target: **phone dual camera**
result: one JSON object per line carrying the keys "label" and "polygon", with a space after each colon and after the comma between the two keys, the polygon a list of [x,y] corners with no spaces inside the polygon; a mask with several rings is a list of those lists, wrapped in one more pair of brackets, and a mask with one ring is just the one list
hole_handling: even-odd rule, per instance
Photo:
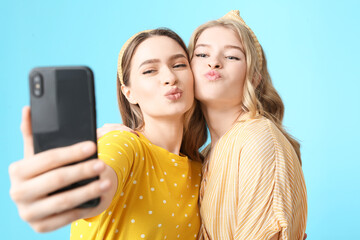
{"label": "phone dual camera", "polygon": [[43,79],[42,75],[39,73],[35,72],[35,74],[34,72],[30,78],[31,88],[31,90],[32,94],[36,97],[40,97],[42,96],[44,92]]}

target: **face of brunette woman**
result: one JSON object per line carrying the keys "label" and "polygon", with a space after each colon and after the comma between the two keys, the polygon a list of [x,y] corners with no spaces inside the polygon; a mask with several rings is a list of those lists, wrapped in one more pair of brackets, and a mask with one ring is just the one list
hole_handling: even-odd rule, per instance
{"label": "face of brunette woman", "polygon": [[208,28],[201,33],[195,45],[193,57],[191,64],[195,80],[195,96],[202,104],[206,105],[211,104],[217,106],[225,106],[229,107],[241,104],[247,65],[243,46],[237,33],[231,29],[220,26],[216,26]]}
{"label": "face of brunette woman", "polygon": [[131,60],[130,79],[130,86],[124,88],[123,91],[130,102],[134,104],[139,104],[144,117],[148,116],[154,118],[169,118],[182,116],[192,105],[194,100],[193,77],[186,54],[182,47],[174,40],[165,36],[154,36],[147,39],[138,46]]}

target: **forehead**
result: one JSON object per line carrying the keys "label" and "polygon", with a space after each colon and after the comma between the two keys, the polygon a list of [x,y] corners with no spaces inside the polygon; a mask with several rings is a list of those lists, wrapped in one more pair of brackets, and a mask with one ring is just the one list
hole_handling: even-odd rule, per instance
{"label": "forehead", "polygon": [[240,48],[242,45],[240,38],[237,32],[236,32],[232,29],[226,27],[220,26],[213,26],[215,27],[210,27],[204,30],[200,35],[196,43],[197,44],[219,45],[238,45]]}
{"label": "forehead", "polygon": [[181,53],[185,55],[185,52],[178,42],[171,38],[166,36],[153,36],[140,43],[137,47],[132,59],[132,62],[137,63],[150,59],[162,59]]}

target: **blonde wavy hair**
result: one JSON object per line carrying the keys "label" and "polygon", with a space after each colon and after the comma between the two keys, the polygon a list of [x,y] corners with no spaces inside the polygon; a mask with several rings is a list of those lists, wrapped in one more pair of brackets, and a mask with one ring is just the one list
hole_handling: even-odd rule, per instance
{"label": "blonde wavy hair", "polygon": [[242,107],[244,111],[250,113],[251,118],[256,118],[260,115],[270,119],[286,137],[293,147],[301,163],[300,145],[298,141],[289,134],[284,128],[282,123],[284,114],[284,105],[281,98],[275,89],[268,71],[266,58],[262,46],[261,49],[262,56],[260,56],[257,51],[254,39],[251,35],[251,32],[242,24],[236,20],[226,19],[220,19],[218,20],[208,22],[198,27],[191,36],[188,49],[190,58],[192,60],[194,53],[194,49],[199,38],[203,31],[212,27],[224,27],[232,30],[238,34],[244,49],[247,65],[246,76],[243,91]]}

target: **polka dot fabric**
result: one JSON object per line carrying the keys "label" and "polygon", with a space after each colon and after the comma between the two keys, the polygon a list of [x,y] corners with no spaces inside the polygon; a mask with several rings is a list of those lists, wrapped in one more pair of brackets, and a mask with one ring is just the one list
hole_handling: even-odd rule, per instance
{"label": "polka dot fabric", "polygon": [[113,200],[108,209],[98,216],[88,219],[75,221],[71,227],[71,239],[193,239],[197,239],[200,226],[200,217],[198,203],[199,186],[201,179],[201,163],[189,160],[186,156],[173,154],[162,148],[150,143],[143,135],[137,136],[131,133],[123,131],[113,131],[102,137],[98,143],[99,157],[116,171],[118,179],[118,188]]}

